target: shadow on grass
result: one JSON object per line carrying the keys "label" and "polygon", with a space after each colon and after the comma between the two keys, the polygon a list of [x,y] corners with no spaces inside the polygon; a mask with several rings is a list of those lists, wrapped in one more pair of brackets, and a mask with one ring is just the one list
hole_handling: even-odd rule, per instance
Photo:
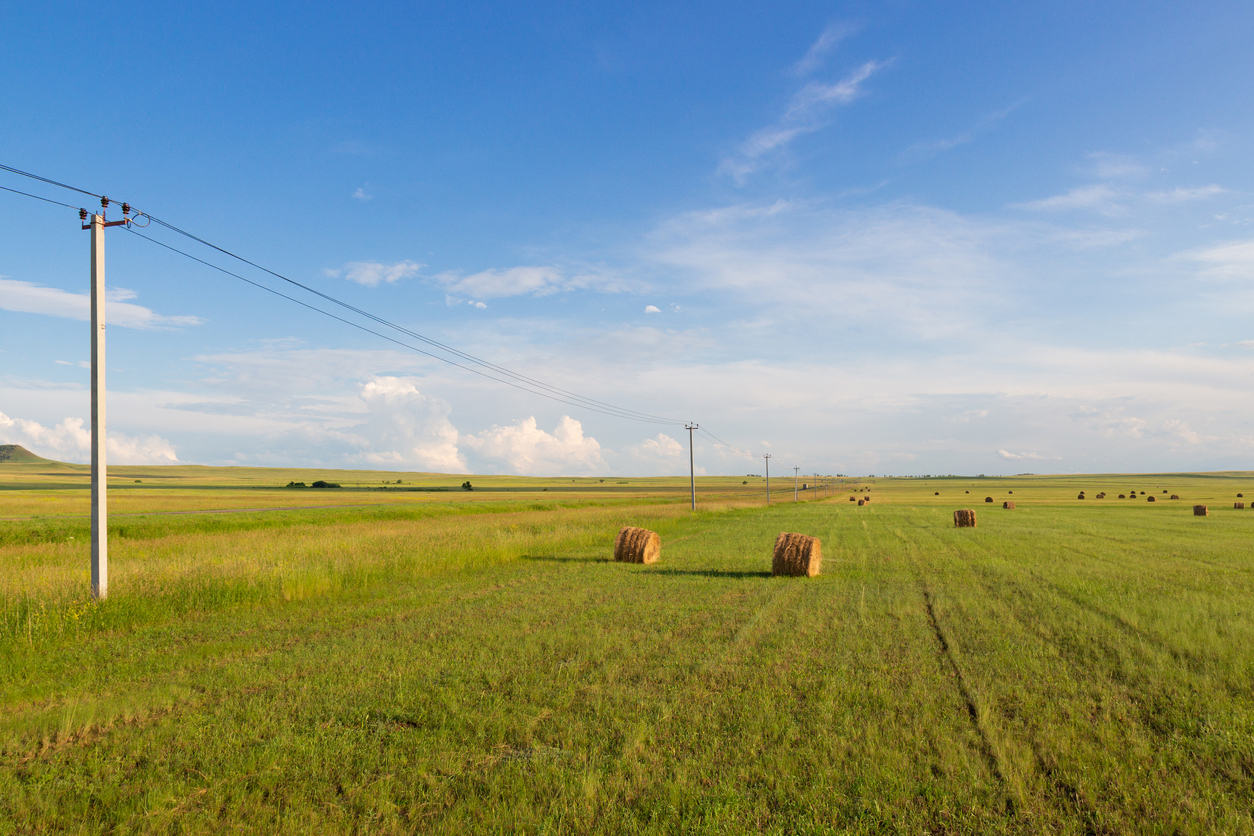
{"label": "shadow on grass", "polygon": [[656,575],[673,575],[721,578],[770,578],[773,574],[769,571],[743,571],[721,570],[686,570],[663,568],[651,569],[647,574]]}
{"label": "shadow on grass", "polygon": [[529,561],[554,562],[570,563],[568,562],[585,563],[613,562],[610,558],[585,556],[581,557],[563,557],[552,555],[522,555],[519,559]]}

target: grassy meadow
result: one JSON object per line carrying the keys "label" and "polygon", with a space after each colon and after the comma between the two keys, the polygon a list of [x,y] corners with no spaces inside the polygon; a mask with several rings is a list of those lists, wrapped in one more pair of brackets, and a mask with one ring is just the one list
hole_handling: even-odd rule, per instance
{"label": "grassy meadow", "polygon": [[[114,468],[110,551],[110,598],[89,600],[85,484],[80,467],[0,464],[0,832],[529,833],[1252,833],[1254,822],[1254,510],[1232,508],[1238,492],[1254,500],[1254,474],[847,480],[827,497],[772,478],[774,505],[765,507],[760,478],[699,478],[700,510],[687,509],[687,479],[529,479],[457,476],[190,468]],[[815,579],[770,577],[771,543],[781,530],[822,537],[823,573]],[[663,537],[662,561],[649,567],[611,562],[612,540],[623,523],[655,528]],[[341,490],[286,489],[283,484],[322,478],[342,483]],[[954,529],[953,509],[976,508],[978,528]]]}

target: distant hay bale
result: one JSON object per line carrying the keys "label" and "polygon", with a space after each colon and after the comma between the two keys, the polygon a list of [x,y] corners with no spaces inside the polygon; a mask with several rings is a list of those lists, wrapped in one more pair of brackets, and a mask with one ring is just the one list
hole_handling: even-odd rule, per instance
{"label": "distant hay bale", "polygon": [[1120,494],[1119,493],[1118,498],[1123,499],[1127,497],[1123,494]]}
{"label": "distant hay bale", "polygon": [[1180,497],[1178,495],[1172,494],[1170,497],[1171,500],[1178,500]]}
{"label": "distant hay bale", "polygon": [[974,509],[959,509],[954,512],[954,521],[955,527],[976,527],[976,515]]}
{"label": "distant hay bale", "polygon": [[984,501],[987,503],[991,503],[995,500],[990,496],[986,496]]}
{"label": "distant hay bale", "polygon": [[1244,509],[1245,507],[1245,503],[1243,502],[1234,502],[1234,509]]}
{"label": "distant hay bale", "polygon": [[821,562],[821,544],[819,539],[801,534],[781,532],[775,541],[772,564],[772,575],[779,576],[813,577],[819,574]]}
{"label": "distant hay bale", "polygon": [[1242,493],[1238,493],[1237,496],[1239,498],[1243,498],[1243,494]]}
{"label": "distant hay bale", "polygon": [[935,492],[934,494],[935,496],[939,496],[939,492]]}
{"label": "distant hay bale", "polygon": [[851,496],[849,498],[850,503],[851,502],[857,501],[856,498],[857,497]]}
{"label": "distant hay bale", "polygon": [[861,499],[857,499],[857,507],[861,507],[865,505],[865,500]]}
{"label": "distant hay bale", "polygon": [[1208,510],[1206,505],[1193,505],[1193,512],[1194,516],[1208,516]]}
{"label": "distant hay bale", "polygon": [[1152,495],[1147,497],[1147,501],[1152,503],[1156,501],[1156,497]]}
{"label": "distant hay bale", "polygon": [[1078,495],[1077,499],[1082,500],[1086,498],[1084,493],[1082,492]]}
{"label": "distant hay bale", "polygon": [[[1165,494],[1169,492],[1165,489],[1161,492]],[[1240,496],[1240,494],[1237,495]]]}
{"label": "distant hay bale", "polygon": [[1015,509],[1015,505],[1014,501],[1008,501],[1003,501],[1003,509],[1013,510]]}
{"label": "distant hay bale", "polygon": [[1013,494],[1013,490],[1009,490],[1008,493],[1012,495]]}
{"label": "distant hay bale", "polygon": [[864,502],[868,504],[871,502],[871,497],[868,495],[869,496],[865,497]]}
{"label": "distant hay bale", "polygon": [[628,526],[623,526],[615,542],[614,553],[615,561],[634,563],[649,564],[657,562],[660,558],[660,537],[656,532],[646,529]]}

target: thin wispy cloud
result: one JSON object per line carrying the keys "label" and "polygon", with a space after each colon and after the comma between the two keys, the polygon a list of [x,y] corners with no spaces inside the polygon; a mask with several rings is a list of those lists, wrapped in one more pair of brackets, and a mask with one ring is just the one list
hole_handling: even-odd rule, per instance
{"label": "thin wispy cloud", "polygon": [[[741,144],[737,153],[724,159],[718,171],[730,175],[738,182],[764,167],[769,159],[799,136],[818,130],[826,124],[832,109],[847,105],[864,95],[863,85],[872,75],[892,62],[871,60],[864,63],[840,80],[830,83],[813,80],[808,82],[795,92],[785,112],[777,122],[757,131]],[[820,40],[810,51],[818,57],[822,52],[814,53],[815,48],[824,41]]]}
{"label": "thin wispy cloud", "polygon": [[376,262],[349,262],[339,268],[327,269],[322,272],[329,278],[342,278],[363,286],[375,287],[381,284],[393,284],[403,279],[414,277],[419,274],[425,265],[409,260],[387,264]]}
{"label": "thin wispy cloud", "polygon": [[[0,277],[0,309],[24,313],[31,313],[87,321],[90,317],[90,297],[86,294],[77,294],[28,282]],[[169,316],[158,314],[148,308],[128,301],[137,298],[136,292],[121,288],[109,288],[106,293],[106,321],[112,325],[141,330],[161,330],[202,324],[204,320],[195,316]]]}
{"label": "thin wispy cloud", "polygon": [[361,202],[366,202],[372,199],[373,195],[366,192],[364,185],[363,187],[356,188],[356,190],[352,195],[353,198]]}
{"label": "thin wispy cloud", "polygon": [[1000,110],[986,114],[978,119],[966,130],[954,136],[928,142],[917,143],[909,147],[901,156],[904,161],[923,160],[972,142],[979,137],[994,130],[1012,113],[1022,105],[1022,100]]}
{"label": "thin wispy cloud", "polygon": [[842,22],[829,25],[809,49],[804,57],[793,66],[793,74],[800,76],[808,75],[822,66],[828,54],[842,41],[854,33],[857,29],[851,24]]}

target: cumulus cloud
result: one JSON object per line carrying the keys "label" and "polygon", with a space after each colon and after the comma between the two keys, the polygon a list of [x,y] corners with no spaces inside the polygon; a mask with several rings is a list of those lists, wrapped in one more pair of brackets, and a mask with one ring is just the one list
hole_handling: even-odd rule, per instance
{"label": "cumulus cloud", "polygon": [[660,313],[661,312],[659,308],[653,305],[648,305],[645,309],[646,314]]}
{"label": "cumulus cloud", "polygon": [[[54,426],[48,427],[32,420],[12,418],[0,412],[0,442],[19,444],[44,457],[59,460],[81,462],[89,459],[91,448],[91,435],[81,418],[66,418]],[[159,465],[180,463],[170,442],[158,435],[131,436],[115,432],[106,432],[106,454],[108,463],[123,465]]]}
{"label": "cumulus cloud", "polygon": [[362,449],[359,459],[372,465],[413,467],[420,470],[439,472],[467,472],[466,464],[458,449],[459,432],[449,420],[451,406],[441,399],[422,395],[414,379],[386,376],[380,376],[361,384],[358,394],[367,407],[369,416],[366,422],[353,428],[352,432]]}
{"label": "cumulus cloud", "polygon": [[382,283],[393,284],[401,280],[418,275],[425,265],[409,260],[387,264],[376,262],[350,262],[338,268],[324,270],[324,275],[333,278],[344,278],[349,281],[368,287],[375,287]]}
{"label": "cumulus cloud", "polygon": [[464,442],[479,456],[520,475],[563,475],[577,473],[605,472],[608,468],[603,458],[600,445],[595,438],[584,436],[581,422],[563,415],[552,434],[539,429],[535,417],[530,417],[509,426],[495,426],[478,434],[464,436]]}
{"label": "cumulus cloud", "polygon": [[[90,295],[79,294],[0,276],[0,308],[14,312],[33,313],[85,321],[90,319]],[[147,308],[130,302],[138,296],[134,291],[121,288],[109,288],[106,293],[106,320],[108,324],[140,330],[161,330],[203,324],[203,319],[193,316],[167,316],[158,314]]]}

